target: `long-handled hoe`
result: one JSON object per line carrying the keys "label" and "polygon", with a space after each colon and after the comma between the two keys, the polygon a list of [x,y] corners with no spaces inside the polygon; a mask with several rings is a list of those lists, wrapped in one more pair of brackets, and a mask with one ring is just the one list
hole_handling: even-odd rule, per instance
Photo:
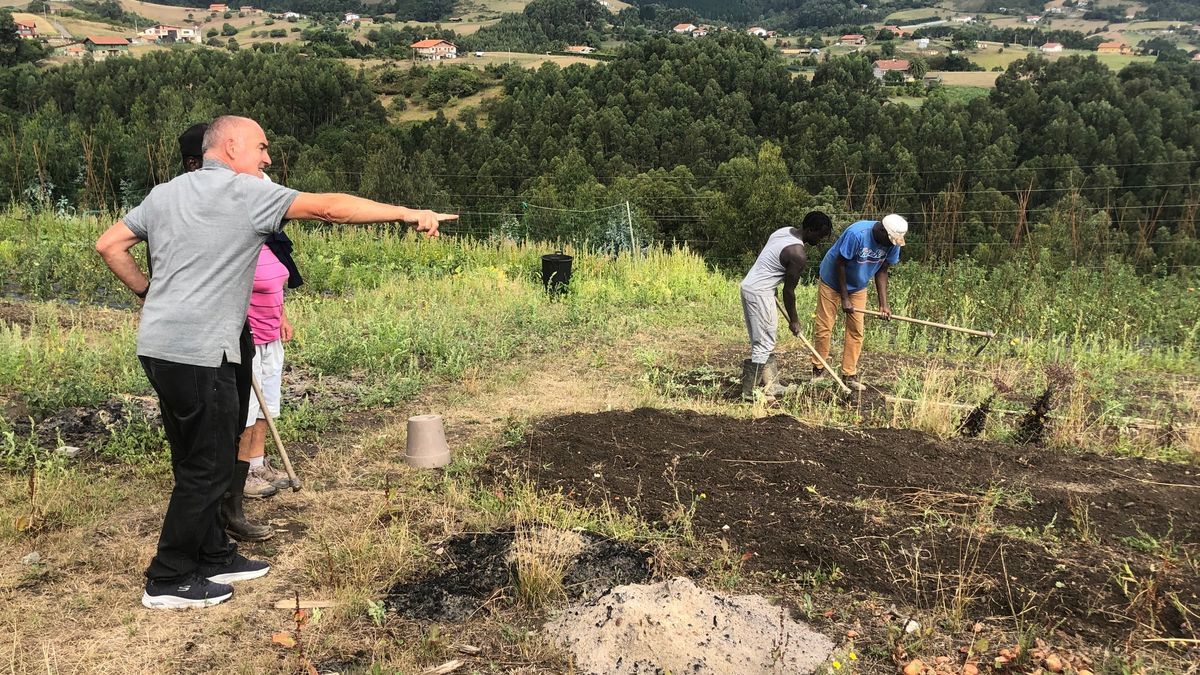
{"label": "long-handled hoe", "polygon": [[[975,352],[974,356],[978,357],[995,336],[994,331],[983,331],[923,320],[892,314],[889,319],[958,332],[974,336],[987,338]],[[889,318],[877,311],[857,308],[854,311],[867,315],[882,318]]]}
{"label": "long-handled hoe", "polygon": [[252,386],[259,403],[259,405],[275,444],[278,450],[286,472],[291,483],[291,488],[293,492],[301,490],[301,484],[291,464],[288,454],[277,430],[260,385],[256,376],[252,376]]}
{"label": "long-handled hoe", "polygon": [[[852,393],[850,389],[834,371],[828,364],[824,358],[819,354],[815,348],[801,332],[796,334],[812,355],[816,358],[823,368],[839,386],[843,393],[848,394]],[[787,312],[777,298],[777,305],[783,316],[787,316]]]}

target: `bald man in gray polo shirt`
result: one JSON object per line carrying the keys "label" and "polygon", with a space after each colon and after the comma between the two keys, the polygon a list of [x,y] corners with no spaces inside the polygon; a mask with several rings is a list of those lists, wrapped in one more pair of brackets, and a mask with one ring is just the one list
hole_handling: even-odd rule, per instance
{"label": "bald man in gray polo shirt", "polygon": [[[159,398],[164,428],[171,447],[175,483],[160,534],[157,552],[146,571],[147,582],[141,603],[148,608],[210,607],[232,597],[232,583],[264,576],[269,570],[268,563],[243,558],[216,519],[219,503],[233,477],[240,421],[234,366],[240,362],[239,338],[248,307],[256,262],[265,237],[281,228],[283,220],[309,219],[340,223],[407,222],[433,238],[442,222],[458,216],[384,204],[348,195],[303,193],[262,180],[262,169],[271,164],[265,132],[251,119],[228,116],[215,119],[204,137],[204,166],[154,188],[145,200],[99,237],[96,247],[111,271],[144,302],[137,342],[137,355]],[[146,240],[155,276],[150,284],[130,253],[131,247]]]}

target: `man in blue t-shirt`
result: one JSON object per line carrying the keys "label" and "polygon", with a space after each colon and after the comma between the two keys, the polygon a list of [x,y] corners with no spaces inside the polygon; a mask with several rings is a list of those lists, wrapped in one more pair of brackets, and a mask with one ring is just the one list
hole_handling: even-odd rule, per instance
{"label": "man in blue t-shirt", "polygon": [[[887,296],[889,267],[899,262],[900,252],[908,227],[907,221],[899,215],[890,214],[881,221],[858,221],[849,226],[839,237],[823,258],[820,268],[814,339],[816,351],[828,361],[832,331],[839,306],[845,313],[846,330],[841,366],[845,384],[856,392],[865,389],[858,376],[857,363],[862,350],[864,315],[855,311],[866,308],[867,288],[871,279],[875,280],[880,312],[886,316],[891,314]],[[818,359],[813,357],[813,380],[820,380],[826,375]]]}

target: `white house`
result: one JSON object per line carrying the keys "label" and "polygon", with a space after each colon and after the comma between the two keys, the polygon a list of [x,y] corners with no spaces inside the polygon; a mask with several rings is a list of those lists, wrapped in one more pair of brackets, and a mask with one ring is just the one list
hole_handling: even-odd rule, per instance
{"label": "white house", "polygon": [[921,38],[914,41],[915,45],[918,50],[925,50],[929,49],[930,43],[930,38]]}
{"label": "white house", "polygon": [[1043,53],[1063,53],[1064,47],[1061,43],[1053,42],[1047,42],[1040,47],[1040,51]]}
{"label": "white house", "polygon": [[677,25],[673,28],[673,32],[677,34],[689,34],[693,32],[699,28],[695,25],[690,23],[682,23]]}
{"label": "white house", "polygon": [[200,43],[201,39],[199,28],[195,25],[191,28],[159,24],[145,29],[137,35],[148,41],[168,44],[181,42]]}
{"label": "white house", "polygon": [[361,19],[360,15],[353,13],[345,13],[343,23],[351,24]]}
{"label": "white house", "polygon": [[292,19],[300,19],[304,17],[300,14],[292,11],[286,11],[282,16],[285,20]]}
{"label": "white house", "polygon": [[756,26],[748,29],[747,32],[749,35],[753,35],[760,38],[764,38],[768,37],[769,32],[765,29],[761,27]]}
{"label": "white house", "polygon": [[445,40],[435,39],[427,39],[411,44],[410,47],[414,50],[416,55],[427,60],[432,60],[453,59],[457,57],[457,47],[452,43]]}
{"label": "white house", "polygon": [[1028,15],[1024,18],[1026,22],[1035,24],[1040,22],[1044,18],[1040,15]]}
{"label": "white house", "polygon": [[582,54],[587,55],[595,52],[596,48],[584,45],[574,45],[566,47],[565,51],[569,53]]}

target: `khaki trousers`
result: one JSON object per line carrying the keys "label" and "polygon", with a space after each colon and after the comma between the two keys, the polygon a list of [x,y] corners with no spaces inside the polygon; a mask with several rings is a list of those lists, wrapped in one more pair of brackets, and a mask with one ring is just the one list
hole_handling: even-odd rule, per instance
{"label": "khaki trousers", "polygon": [[[846,327],[841,364],[842,373],[847,376],[857,375],[857,365],[862,349],[865,315],[858,313],[847,315],[842,311],[841,293],[822,282],[818,284],[818,294],[815,323],[814,345],[817,352],[828,362],[832,332],[837,316],[844,315]],[[854,309],[865,309],[867,298],[867,288],[851,294],[849,296]],[[814,356],[812,360],[814,367],[820,367],[819,361]]]}

